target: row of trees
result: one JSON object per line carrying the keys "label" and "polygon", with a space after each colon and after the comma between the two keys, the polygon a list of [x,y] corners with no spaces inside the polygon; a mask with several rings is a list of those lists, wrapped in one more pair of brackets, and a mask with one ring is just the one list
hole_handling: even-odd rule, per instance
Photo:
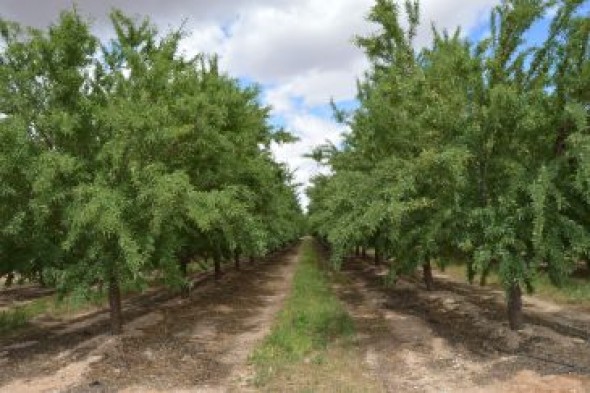
{"label": "row of trees", "polygon": [[[316,177],[310,190],[310,220],[314,231],[332,246],[335,263],[356,246],[375,248],[376,260],[390,260],[392,275],[412,272],[422,265],[426,286],[432,290],[431,262],[443,265],[452,259],[465,261],[470,282],[478,273],[484,277],[496,268],[507,292],[510,328],[519,329],[522,322],[521,287],[533,291],[535,278],[540,268],[546,269],[554,285],[561,285],[577,261],[588,259],[590,237],[590,18],[581,14],[582,0],[505,0],[491,11],[489,36],[475,43],[465,39],[458,31],[453,34],[433,28],[434,40],[429,47],[417,51],[413,44],[419,21],[419,2],[406,0],[403,11],[393,0],[377,0],[368,18],[379,27],[377,33],[356,39],[372,66],[358,86],[359,109],[352,113],[335,112],[351,129],[342,146],[320,146],[312,156],[331,167],[332,175]],[[532,25],[550,17],[548,37],[538,46],[527,45],[525,37]]]}
{"label": "row of trees", "polygon": [[144,286],[154,272],[160,272],[171,287],[187,289],[187,265],[195,256],[213,257],[217,276],[223,259],[258,256],[279,248],[300,235],[303,219],[289,171],[272,160],[270,144],[292,142],[292,135],[269,126],[269,109],[260,104],[256,87],[242,87],[238,81],[219,72],[215,57],[200,55],[189,59],[179,54],[182,30],[161,35],[148,20],[137,21],[115,11],[110,15],[116,38],[104,43],[91,33],[89,23],[73,10],[62,14],[60,20],[45,30],[24,28],[15,23],[1,20],[0,94],[0,274],[14,271],[49,282],[62,291],[97,289],[103,281],[108,289],[113,333],[121,332],[121,287]]}

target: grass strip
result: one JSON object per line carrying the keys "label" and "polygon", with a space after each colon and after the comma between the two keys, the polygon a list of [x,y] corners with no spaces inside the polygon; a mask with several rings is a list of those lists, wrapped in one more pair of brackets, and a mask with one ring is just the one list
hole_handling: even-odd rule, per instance
{"label": "grass strip", "polygon": [[42,315],[46,315],[55,318],[61,318],[71,316],[77,313],[92,310],[103,307],[106,303],[106,294],[102,293],[96,293],[84,296],[84,295],[73,293],[60,298],[55,294],[41,297],[33,300],[25,304],[12,307],[12,308],[0,311],[0,337],[18,333],[20,330],[29,326],[31,320]]}
{"label": "grass strip", "polygon": [[299,263],[294,278],[292,291],[278,317],[272,330],[263,343],[251,356],[251,361],[256,370],[255,384],[259,386],[263,384],[287,365],[303,360],[314,362],[322,362],[322,353],[329,344],[337,340],[351,338],[354,334],[353,322],[338,299],[332,292],[324,272],[319,265],[319,258],[314,248],[313,239],[306,239],[301,245]]}

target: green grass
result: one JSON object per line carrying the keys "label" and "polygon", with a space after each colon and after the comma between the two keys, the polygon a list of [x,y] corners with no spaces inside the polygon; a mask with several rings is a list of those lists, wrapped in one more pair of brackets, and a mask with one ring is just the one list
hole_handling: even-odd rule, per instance
{"label": "green grass", "polygon": [[261,386],[285,366],[306,359],[309,363],[322,364],[325,360],[325,351],[328,345],[337,340],[343,341],[354,336],[354,328],[352,320],[339,301],[331,291],[325,274],[319,266],[319,258],[313,248],[313,241],[307,238],[301,246],[300,260],[294,278],[293,289],[270,334],[259,348],[251,355],[251,360],[256,370],[255,384]]}
{"label": "green grass", "polygon": [[210,271],[213,267],[213,263],[211,262],[200,259],[190,263],[188,266],[188,273],[191,274],[205,272]]}
{"label": "green grass", "polygon": [[22,328],[28,325],[29,319],[29,315],[21,308],[12,309],[0,312],[0,336],[14,331]]}
{"label": "green grass", "polygon": [[557,302],[581,305],[590,306],[590,279],[572,278],[567,279],[564,285],[558,288],[551,284],[549,277],[545,274],[541,274],[535,282],[535,289],[539,297],[553,300]]}
{"label": "green grass", "polygon": [[89,296],[74,293],[66,296],[59,300],[57,295],[45,296],[7,310],[0,311],[0,336],[16,333],[20,330],[29,326],[31,320],[42,315],[46,315],[55,318],[61,318],[71,316],[78,313],[86,311],[90,311],[99,307],[103,307],[106,303],[106,294],[93,294]]}

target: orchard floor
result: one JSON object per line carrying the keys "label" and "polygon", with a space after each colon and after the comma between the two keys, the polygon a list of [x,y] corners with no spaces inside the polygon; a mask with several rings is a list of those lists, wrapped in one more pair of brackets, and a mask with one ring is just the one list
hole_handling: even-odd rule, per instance
{"label": "orchard floor", "polygon": [[9,288],[4,288],[4,282],[3,280],[0,280],[0,288],[3,288],[0,292],[0,311],[7,310],[16,306],[24,305],[35,299],[46,297],[53,294],[55,290],[42,288],[31,285],[21,286],[17,286]]}
{"label": "orchard floor", "polygon": [[[155,290],[126,300],[124,304],[126,322],[124,334],[119,337],[108,336],[108,312],[93,312],[65,321],[38,321],[35,327],[14,337],[0,340],[0,392],[59,392],[78,393],[117,392],[136,393],[185,392],[300,391],[315,366],[307,361],[295,366],[287,385],[275,380],[264,389],[253,386],[254,372],[247,358],[271,329],[276,315],[289,293],[298,255],[294,248],[253,265],[245,264],[241,272],[230,271],[218,282],[203,279],[188,299],[180,299],[163,290]],[[437,277],[437,291],[425,292],[419,280],[402,279],[395,288],[384,288],[384,271],[358,259],[348,259],[341,272],[333,275],[333,289],[355,321],[356,334],[349,346],[328,348],[326,358],[354,365],[354,374],[331,377],[329,383],[318,382],[312,392],[494,392],[590,392],[590,343],[585,335],[590,312],[531,300],[525,306],[530,315],[524,330],[517,333],[507,330],[501,292],[459,283],[447,277]],[[344,390],[337,381],[353,378],[365,388],[361,390]],[[337,372],[340,367],[336,361],[333,370]]]}
{"label": "orchard floor", "polygon": [[[436,291],[426,292],[419,281],[412,279],[401,279],[394,288],[384,288],[385,270],[374,267],[359,259],[348,259],[334,288],[354,319],[357,329],[357,346],[361,349],[372,375],[381,381],[383,392],[590,392],[590,335],[584,336],[590,326],[587,319],[590,314],[547,303],[538,304],[528,299],[524,308],[534,308],[535,314],[528,318],[525,329],[519,332],[508,330],[500,293],[439,277]],[[558,327],[554,325],[559,317],[571,318]],[[571,323],[572,330],[565,329]]]}
{"label": "orchard floor", "polygon": [[127,323],[120,338],[108,335],[108,313],[104,311],[81,316],[71,321],[61,321],[36,328],[6,342],[0,342],[0,392],[13,393],[56,392],[157,392],[190,391],[207,392],[240,391],[250,373],[247,364],[249,354],[268,332],[285,297],[289,292],[298,251],[294,248],[255,264],[244,264],[241,272],[229,271],[218,283],[207,279],[192,291],[190,299],[175,297],[162,290],[153,291],[124,301],[124,314]]}

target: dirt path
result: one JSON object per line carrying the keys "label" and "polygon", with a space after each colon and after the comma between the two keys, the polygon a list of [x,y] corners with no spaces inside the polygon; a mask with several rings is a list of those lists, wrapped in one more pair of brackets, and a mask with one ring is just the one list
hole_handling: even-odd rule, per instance
{"label": "dirt path", "polygon": [[585,340],[559,333],[545,326],[529,324],[524,331],[516,333],[507,330],[503,310],[500,314],[494,303],[482,301],[479,293],[471,293],[464,287],[462,293],[456,292],[450,287],[431,293],[426,292],[413,282],[401,281],[394,289],[385,289],[383,285],[383,273],[357,260],[350,260],[343,266],[344,283],[334,286],[355,321],[359,337],[359,347],[363,349],[365,360],[375,378],[382,382],[383,390],[389,392],[555,392],[590,392],[590,344]]}
{"label": "dirt path", "polygon": [[246,364],[249,353],[269,331],[273,320],[290,288],[298,250],[294,248],[256,264],[243,266],[242,272],[228,272],[220,282],[206,281],[193,291],[190,299],[179,299],[162,290],[127,301],[125,305],[126,324],[124,334],[115,338],[106,334],[107,322],[102,315],[81,316],[77,321],[31,332],[15,342],[0,344],[0,392],[14,393],[27,392],[214,392],[238,391],[246,383],[245,376],[249,375]]}

